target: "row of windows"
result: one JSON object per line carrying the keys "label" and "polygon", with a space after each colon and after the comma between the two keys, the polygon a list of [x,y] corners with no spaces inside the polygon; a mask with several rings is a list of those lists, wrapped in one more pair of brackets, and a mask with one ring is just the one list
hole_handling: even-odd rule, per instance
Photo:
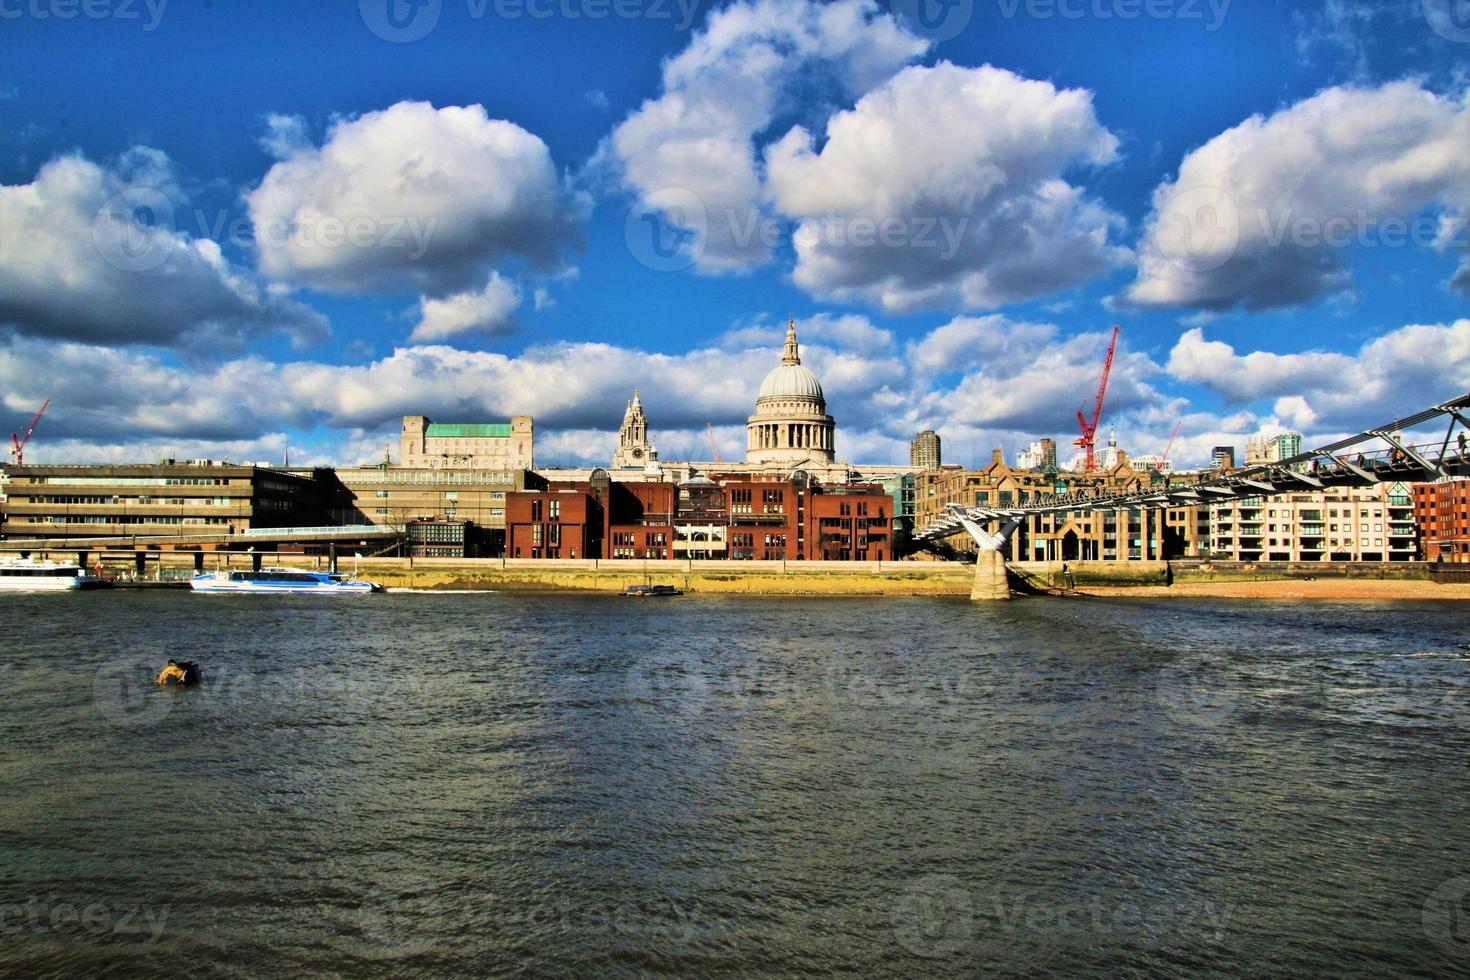
{"label": "row of windows", "polygon": [[106,516],[84,515],[51,515],[14,518],[17,523],[30,523],[84,525],[177,525],[186,524],[209,525],[226,525],[231,523],[231,517],[215,517],[148,515]]}

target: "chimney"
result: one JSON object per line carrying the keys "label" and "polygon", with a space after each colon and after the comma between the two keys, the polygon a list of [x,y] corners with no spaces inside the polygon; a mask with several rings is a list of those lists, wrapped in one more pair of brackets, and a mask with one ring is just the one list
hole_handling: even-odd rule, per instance
{"label": "chimney", "polygon": [[992,453],[992,465],[1002,464],[1003,460],[1003,456],[1002,449],[999,448],[995,448]]}

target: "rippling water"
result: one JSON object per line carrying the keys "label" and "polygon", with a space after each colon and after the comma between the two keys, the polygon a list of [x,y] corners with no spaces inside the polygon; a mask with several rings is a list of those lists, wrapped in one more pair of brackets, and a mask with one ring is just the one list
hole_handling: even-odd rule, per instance
{"label": "rippling water", "polygon": [[[22,975],[432,976],[506,974],[1222,975],[1441,975],[1470,972],[1470,660],[1454,644],[1470,640],[1470,611],[1456,605],[1032,600],[989,606],[934,599],[842,600],[418,594],[340,600],[103,593],[1,598],[0,973]],[[189,691],[154,690],[150,678],[171,654],[201,661],[207,683]]]}

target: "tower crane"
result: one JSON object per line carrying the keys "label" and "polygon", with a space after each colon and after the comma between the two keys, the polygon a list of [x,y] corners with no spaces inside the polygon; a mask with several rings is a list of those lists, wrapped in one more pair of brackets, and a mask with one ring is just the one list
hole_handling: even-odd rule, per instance
{"label": "tower crane", "polygon": [[1167,463],[1174,443],[1179,433],[1182,426],[1182,419],[1177,421],[1160,461],[1160,470]]}
{"label": "tower crane", "polygon": [[1095,445],[1097,429],[1099,425],[1119,333],[1121,327],[1114,326],[1102,372],[1091,419],[1089,419],[1080,408],[1077,414],[1081,435],[1073,444],[1083,450],[1085,455],[1085,471],[1091,472],[1096,469]]}
{"label": "tower crane", "polygon": [[24,450],[37,426],[48,407],[51,399],[48,398],[36,413],[22,437],[12,434],[12,442],[11,455],[16,466],[24,465]]}
{"label": "tower crane", "polygon": [[713,454],[714,462],[719,463],[724,462],[718,447],[712,425],[712,423],[707,422],[707,432]]}

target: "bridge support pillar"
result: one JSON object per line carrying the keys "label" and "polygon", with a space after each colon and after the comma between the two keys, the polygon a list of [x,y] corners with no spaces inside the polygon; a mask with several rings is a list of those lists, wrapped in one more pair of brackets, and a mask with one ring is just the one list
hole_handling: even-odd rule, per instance
{"label": "bridge support pillar", "polygon": [[134,553],[134,559],[136,574],[139,579],[144,578],[146,571],[147,556],[146,552],[140,551]]}
{"label": "bridge support pillar", "polygon": [[193,553],[194,566],[194,570],[196,573],[200,573],[204,571],[204,551],[197,551]]}
{"label": "bridge support pillar", "polygon": [[251,557],[252,571],[259,572],[262,566],[262,555],[258,552],[252,552]]}
{"label": "bridge support pillar", "polygon": [[972,601],[983,601],[1006,600],[1010,597],[1005,558],[1000,550],[983,548],[977,553],[976,572],[971,597]]}
{"label": "bridge support pillar", "polygon": [[335,575],[338,571],[338,562],[337,547],[335,543],[329,543],[328,548],[329,572]]}
{"label": "bridge support pillar", "polygon": [[77,554],[77,562],[79,567],[84,571],[87,569],[89,563],[90,553],[86,551],[79,551]]}

